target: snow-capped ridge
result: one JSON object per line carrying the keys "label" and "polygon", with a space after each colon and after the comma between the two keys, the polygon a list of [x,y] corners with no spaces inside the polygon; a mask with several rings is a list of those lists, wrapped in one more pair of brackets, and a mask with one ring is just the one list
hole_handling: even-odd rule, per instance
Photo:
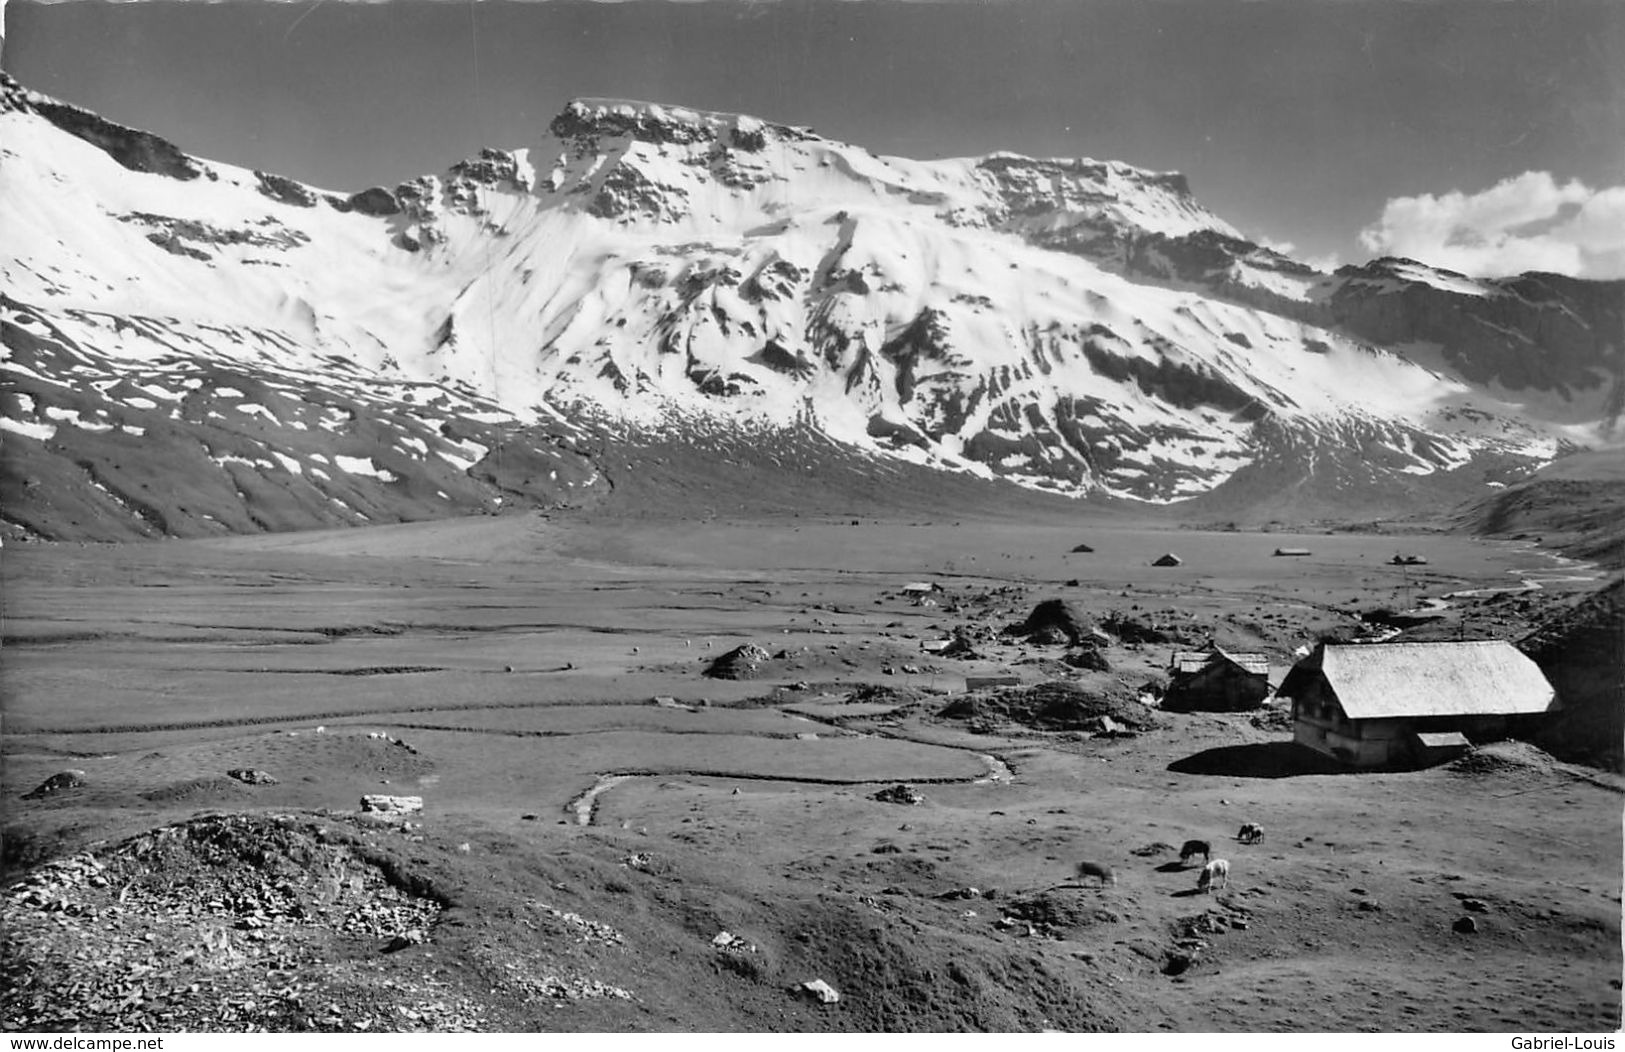
{"label": "snow-capped ridge", "polygon": [[[749,117],[604,98],[573,101],[535,142],[480,151],[438,172],[342,195],[267,172],[195,161],[168,143],[25,91],[8,81],[0,121],[9,166],[0,190],[0,279],[13,305],[7,345],[29,350],[2,365],[30,385],[7,437],[72,479],[74,459],[127,417],[154,442],[208,437],[207,471],[227,471],[212,516],[235,525],[254,520],[227,507],[267,479],[303,500],[308,521],[328,521],[319,461],[290,469],[330,431],[345,436],[344,463],[372,465],[341,498],[374,520],[414,485],[413,510],[486,498],[441,470],[475,471],[474,446],[503,448],[542,490],[562,500],[574,492],[547,456],[462,427],[498,410],[523,428],[581,412],[635,427],[674,417],[742,434],[802,426],[868,456],[1003,478],[1034,488],[1164,503],[1277,484],[1357,503],[1379,492],[1411,500],[1427,485],[1541,459],[1592,437],[1604,407],[1595,343],[1619,315],[1601,292],[1537,278],[1497,285],[1508,295],[1466,297],[1450,277],[1406,262],[1365,272],[1395,287],[1319,272],[1248,239],[1197,201],[1183,175],[1085,158],[900,159]],[[107,378],[173,361],[204,377],[226,370],[246,398],[220,405],[189,396],[173,412]],[[360,413],[302,413],[288,390],[316,374],[350,407],[400,400],[404,437]],[[179,156],[206,178],[135,176]],[[434,472],[414,471],[412,456],[436,459]],[[109,386],[78,398],[84,376]],[[111,474],[97,483],[130,492]]]}
{"label": "snow-capped ridge", "polygon": [[87,109],[69,104],[26,88],[4,71],[0,71],[0,113],[34,113],[62,130],[101,149],[121,165],[133,171],[164,175],[180,180],[191,180],[206,175],[214,179],[215,174],[208,166],[159,136],[111,121]]}

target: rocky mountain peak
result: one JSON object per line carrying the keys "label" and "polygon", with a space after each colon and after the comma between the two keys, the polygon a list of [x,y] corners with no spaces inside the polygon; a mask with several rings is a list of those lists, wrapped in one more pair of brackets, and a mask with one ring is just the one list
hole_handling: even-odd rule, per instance
{"label": "rocky mountain peak", "polygon": [[572,100],[550,124],[549,130],[555,137],[565,140],[592,138],[625,137],[648,143],[682,145],[717,142],[748,152],[761,151],[769,140],[796,141],[816,138],[810,130],[772,123],[746,115],[722,113],[629,100],[594,98]]}
{"label": "rocky mountain peak", "polygon": [[[605,484],[584,454],[518,448],[504,429],[594,418],[623,437],[641,428],[671,443],[715,432],[768,436],[796,426],[862,456],[1010,480],[1028,488],[1158,502],[1204,500],[1230,514],[1291,493],[1291,515],[1436,501],[1446,485],[1465,495],[1603,434],[1624,403],[1618,289],[1542,276],[1486,283],[1396,259],[1328,276],[1256,244],[1204,208],[1181,175],[1085,158],[896,158],[750,117],[619,100],[576,99],[552,123],[552,136],[514,150],[486,149],[437,173],[341,197],[276,174],[196,161],[166,141],[24,89],[0,80],[0,134],[9,152],[0,221],[0,284],[7,288],[5,436],[19,466],[0,495],[38,535],[188,533],[449,514],[501,498],[576,502]],[[177,449],[209,488],[181,492],[162,476]],[[311,409],[316,383],[327,384],[328,409]],[[116,382],[86,390],[86,368]]]}

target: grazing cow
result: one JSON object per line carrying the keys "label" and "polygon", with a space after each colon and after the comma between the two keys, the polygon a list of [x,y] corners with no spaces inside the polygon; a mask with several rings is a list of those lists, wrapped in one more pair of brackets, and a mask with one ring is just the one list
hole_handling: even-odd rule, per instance
{"label": "grazing cow", "polygon": [[1202,855],[1205,863],[1211,859],[1211,844],[1204,840],[1187,840],[1181,848],[1180,859],[1182,865],[1198,854]]}
{"label": "grazing cow", "polygon": [[1265,835],[1263,827],[1256,823],[1249,822],[1241,826],[1236,838],[1239,842],[1250,844],[1263,842]]}
{"label": "grazing cow", "polygon": [[1102,886],[1111,885],[1116,885],[1117,881],[1115,873],[1111,867],[1093,861],[1082,861],[1077,864],[1076,875],[1080,881],[1089,877],[1097,878]]}
{"label": "grazing cow", "polygon": [[1219,886],[1228,887],[1229,865],[1228,860],[1216,859],[1207,863],[1203,868],[1198,879],[1198,889],[1205,892],[1212,890],[1216,882],[1222,882]]}

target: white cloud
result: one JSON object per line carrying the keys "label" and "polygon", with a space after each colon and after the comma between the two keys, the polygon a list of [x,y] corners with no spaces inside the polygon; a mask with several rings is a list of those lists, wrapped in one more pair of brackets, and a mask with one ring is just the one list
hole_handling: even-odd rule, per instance
{"label": "white cloud", "polygon": [[1278,240],[1262,235],[1251,235],[1251,239],[1257,244],[1305,264],[1318,271],[1330,273],[1342,265],[1342,261],[1335,253],[1317,256],[1298,255],[1296,245],[1293,241]]}
{"label": "white cloud", "polygon": [[1372,252],[1415,259],[1431,265],[1481,277],[1504,276],[1532,270],[1548,271],[1589,278],[1625,278],[1625,186],[1593,190],[1578,180],[1560,183],[1548,172],[1529,171],[1471,195],[1458,190],[1442,194],[1392,198],[1386,203],[1379,221],[1360,232],[1361,243]]}

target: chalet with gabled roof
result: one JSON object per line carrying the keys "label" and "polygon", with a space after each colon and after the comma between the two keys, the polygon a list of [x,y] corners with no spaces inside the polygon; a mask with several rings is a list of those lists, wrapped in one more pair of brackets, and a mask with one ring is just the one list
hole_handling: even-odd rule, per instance
{"label": "chalet with gabled roof", "polygon": [[1442,758],[1466,748],[1472,740],[1503,738],[1519,721],[1534,720],[1555,709],[1555,690],[1532,660],[1504,640],[1340,645],[1322,643],[1293,667],[1276,693],[1292,700],[1295,741],[1355,767],[1372,767],[1410,764]]}
{"label": "chalet with gabled roof", "polygon": [[1231,652],[1213,644],[1205,651],[1176,652],[1169,663],[1170,684],[1163,698],[1162,707],[1172,711],[1241,711],[1257,708],[1269,694],[1268,661],[1264,654]]}

